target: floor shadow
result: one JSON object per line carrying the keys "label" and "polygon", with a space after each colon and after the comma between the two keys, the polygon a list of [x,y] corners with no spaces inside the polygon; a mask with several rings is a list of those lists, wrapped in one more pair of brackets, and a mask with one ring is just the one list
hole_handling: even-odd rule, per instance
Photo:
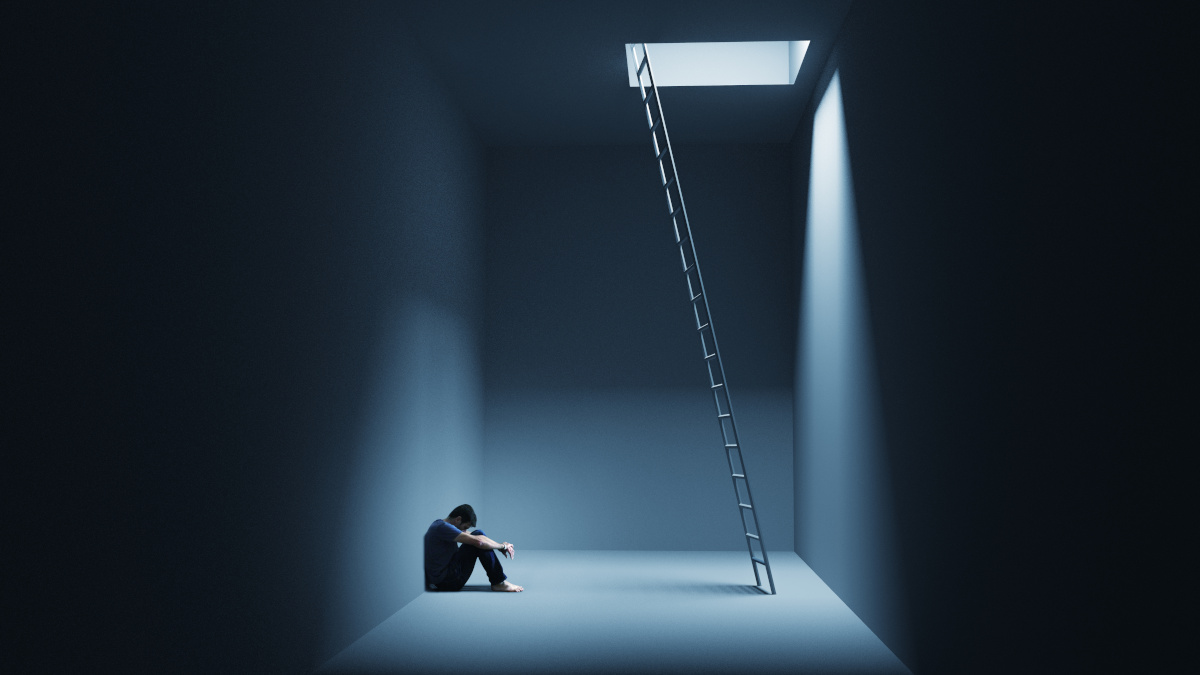
{"label": "floor shadow", "polygon": [[444,593],[467,592],[491,592],[490,585],[467,585],[457,591],[449,590],[442,590],[432,586],[427,586],[425,590],[430,593]]}
{"label": "floor shadow", "polygon": [[[752,585],[676,582],[647,582],[636,586],[624,585],[625,589],[635,588],[640,591],[658,592],[693,595],[762,595],[766,593],[761,589]],[[440,591],[435,588],[427,588],[427,592],[492,592],[489,585],[467,585],[458,591]]]}
{"label": "floor shadow", "polygon": [[638,591],[661,592],[675,594],[700,595],[760,595],[764,592],[752,585],[710,583],[694,582],[648,582],[637,586]]}
{"label": "floor shadow", "polygon": [[727,584],[681,584],[679,589],[684,592],[697,594],[714,595],[759,595],[763,592],[756,587],[751,585]]}
{"label": "floor shadow", "polygon": [[476,592],[491,592],[490,585],[467,585],[457,591],[449,590],[442,590],[432,586],[427,586],[425,590],[431,593]]}

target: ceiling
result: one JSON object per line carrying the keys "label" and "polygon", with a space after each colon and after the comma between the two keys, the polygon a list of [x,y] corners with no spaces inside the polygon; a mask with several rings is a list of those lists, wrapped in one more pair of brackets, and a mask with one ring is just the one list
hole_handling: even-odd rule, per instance
{"label": "ceiling", "polygon": [[777,0],[636,2],[630,0],[575,2],[569,1],[477,2],[469,1],[413,3],[405,9],[405,20],[436,73],[440,76],[486,145],[635,144],[647,141],[644,116],[639,112],[637,89],[629,87],[623,44],[630,42],[806,40],[812,41],[795,85],[665,88],[662,95],[668,127],[674,143],[785,143],[791,140],[851,0]]}

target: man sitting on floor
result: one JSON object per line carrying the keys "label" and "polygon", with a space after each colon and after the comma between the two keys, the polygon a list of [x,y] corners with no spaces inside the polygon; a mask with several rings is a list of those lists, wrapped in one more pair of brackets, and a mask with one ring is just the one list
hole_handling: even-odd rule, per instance
{"label": "man sitting on floor", "polygon": [[514,547],[509,542],[498,543],[488,538],[482,530],[467,533],[476,525],[476,516],[472,506],[464,504],[455,508],[446,519],[435,520],[425,534],[424,541],[426,587],[432,586],[441,591],[457,591],[462,589],[471,575],[477,559],[489,577],[492,591],[519,592],[524,588],[508,582],[495,552],[498,550],[507,557],[515,557]]}

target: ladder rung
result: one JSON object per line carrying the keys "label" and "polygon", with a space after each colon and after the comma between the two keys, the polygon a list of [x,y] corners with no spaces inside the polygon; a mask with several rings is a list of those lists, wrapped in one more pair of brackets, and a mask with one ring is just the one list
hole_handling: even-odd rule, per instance
{"label": "ladder rung", "polygon": [[674,217],[679,213],[683,211],[683,206],[681,203],[681,205],[670,212],[671,217]]}
{"label": "ladder rung", "polygon": [[640,62],[639,67],[637,71],[638,76],[642,71],[648,64],[648,55],[644,53],[644,55]]}
{"label": "ladder rung", "polygon": [[718,354],[715,353],[711,354],[707,354],[704,358],[706,359],[704,360],[709,360],[717,356],[717,355]]}
{"label": "ladder rung", "polygon": [[691,301],[694,302],[702,297],[702,294],[697,294],[691,298]]}
{"label": "ladder rung", "polygon": [[731,415],[727,413],[728,414],[719,414],[718,417],[719,419],[723,418],[727,418],[731,417]]}
{"label": "ladder rung", "polygon": [[761,541],[759,536],[750,533],[746,533],[746,536],[753,539]]}
{"label": "ladder rung", "polygon": [[745,475],[743,474],[735,473],[730,475],[734,478],[740,478],[745,479]]}
{"label": "ladder rung", "polygon": [[659,126],[661,126],[662,122],[662,118],[660,117],[659,121],[654,122],[650,129],[652,132],[656,131]]}
{"label": "ladder rung", "polygon": [[697,328],[698,331],[702,331],[710,326],[710,323],[706,323]]}
{"label": "ladder rung", "polygon": [[665,183],[664,184],[664,189],[669,189],[676,181],[676,179],[677,178],[673,177]]}
{"label": "ladder rung", "polygon": [[689,272],[695,267],[695,263],[693,261],[693,263],[689,265],[684,269],[685,273]]}
{"label": "ladder rung", "polygon": [[726,444],[725,447],[728,448],[738,447],[738,445],[736,444]]}
{"label": "ladder rung", "polygon": [[743,503],[739,503],[739,507],[747,509],[753,509],[753,505]]}
{"label": "ladder rung", "polygon": [[645,91],[645,95],[642,99],[644,103],[648,105],[650,100],[651,96],[656,94],[655,88],[651,87],[647,87],[643,86],[643,90]]}
{"label": "ladder rung", "polygon": [[766,566],[765,562],[756,558],[751,557],[752,561],[763,565]]}
{"label": "ladder rung", "polygon": [[724,383],[717,383],[719,384],[714,384],[711,388],[711,389],[715,389],[720,388],[724,386]]}
{"label": "ladder rung", "polygon": [[662,157],[667,154],[668,150],[668,148],[664,147],[663,150],[656,155],[656,159],[661,160]]}

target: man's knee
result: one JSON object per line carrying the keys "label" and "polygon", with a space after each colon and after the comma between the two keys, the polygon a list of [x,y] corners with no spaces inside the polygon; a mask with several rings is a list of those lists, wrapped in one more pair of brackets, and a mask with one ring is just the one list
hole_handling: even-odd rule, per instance
{"label": "man's knee", "polygon": [[472,534],[479,536],[487,536],[485,532],[481,530],[477,529],[472,532]]}

